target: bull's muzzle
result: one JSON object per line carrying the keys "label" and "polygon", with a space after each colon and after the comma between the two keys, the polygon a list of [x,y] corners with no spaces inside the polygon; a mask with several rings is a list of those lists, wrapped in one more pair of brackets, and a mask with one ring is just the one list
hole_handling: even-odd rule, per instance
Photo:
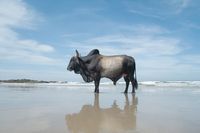
{"label": "bull's muzzle", "polygon": [[68,66],[67,69],[68,71],[72,71],[74,69],[70,66]]}

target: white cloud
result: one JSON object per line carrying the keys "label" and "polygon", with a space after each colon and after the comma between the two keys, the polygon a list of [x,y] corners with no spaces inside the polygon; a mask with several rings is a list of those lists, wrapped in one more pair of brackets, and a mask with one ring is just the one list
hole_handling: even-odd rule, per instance
{"label": "white cloud", "polygon": [[0,3],[0,26],[12,26],[19,27],[32,27],[34,23],[31,22],[36,20],[35,18],[36,16],[39,17],[33,9],[29,9],[32,7],[30,7],[25,3],[21,0],[1,0]]}
{"label": "white cloud", "polygon": [[22,48],[26,49],[39,52],[53,52],[54,50],[54,48],[53,47],[46,44],[41,44],[34,40],[20,40],[17,42]]}
{"label": "white cloud", "polygon": [[158,34],[162,34],[171,33],[166,29],[157,25],[148,25],[150,26],[146,25],[139,24],[137,25],[133,25],[132,28],[129,26],[126,28],[133,31],[137,33],[138,34],[147,34],[149,35],[154,34],[152,35]]}
{"label": "white cloud", "polygon": [[148,12],[148,13],[141,11],[132,9],[130,10],[129,11],[129,12],[134,14],[141,15],[141,16],[153,18],[158,19],[165,19],[163,17],[154,13],[154,14]]}
{"label": "white cloud", "polygon": [[96,16],[97,14],[95,13],[101,11],[104,9],[100,8],[96,8],[98,7],[92,8],[82,8],[84,7],[80,8],[80,7],[75,9],[69,14],[76,15],[85,15]]}
{"label": "white cloud", "polygon": [[190,0],[168,0],[167,2],[169,3],[172,8],[173,6],[173,10],[174,9],[176,14],[177,14],[181,13],[184,9],[188,7],[190,3]]}
{"label": "white cloud", "polygon": [[119,33],[110,35],[106,35],[95,37],[79,42],[72,42],[70,47],[74,47],[82,50],[82,51],[94,48],[98,48],[103,51],[107,54],[115,53],[116,54],[123,54],[126,50],[126,54],[134,55],[157,56],[171,55],[175,55],[181,52],[183,48],[181,46],[181,40],[177,38],[167,36],[164,34],[168,34],[168,31],[163,28],[156,26],[152,26],[138,25],[140,26],[135,26],[135,28],[130,27],[128,30],[132,32],[128,34]]}
{"label": "white cloud", "polygon": [[30,63],[55,64],[56,60],[45,55],[45,53],[52,52],[54,51],[54,49],[51,45],[41,43],[35,40],[27,39],[21,39],[18,34],[14,29],[15,28],[21,28],[30,29],[34,28],[36,21],[40,20],[41,18],[39,14],[30,7],[24,2],[21,0],[0,0],[0,60],[18,60],[19,62]]}
{"label": "white cloud", "polygon": [[[118,49],[120,53],[125,52],[121,50],[123,49],[127,52],[126,53],[138,54],[139,55],[144,54],[149,56],[156,55],[174,55],[180,52],[182,48],[179,46],[180,42],[180,40],[174,38],[166,37],[158,37],[146,35],[129,36],[117,35],[114,35],[110,36],[106,36],[94,38],[90,40],[86,41],[85,45],[86,44],[91,44],[91,47],[94,47],[96,45],[97,48],[100,44],[102,49],[108,49],[108,46],[105,45],[108,44],[112,44],[112,46],[109,45],[110,48],[111,46],[111,49]],[[116,48],[116,44],[118,47]]]}
{"label": "white cloud", "polygon": [[183,23],[184,27],[190,28],[198,30],[200,30],[200,25],[195,23],[189,22],[185,22],[187,23]]}
{"label": "white cloud", "polygon": [[[157,19],[162,20],[166,20],[173,15],[177,15],[181,13],[187,9],[191,4],[191,1],[193,0],[160,0],[160,1],[153,3],[155,2],[152,2],[153,6],[146,5],[143,3],[137,2],[134,4],[132,5],[136,5],[138,6],[134,6],[130,9],[129,7],[128,12],[129,12],[135,15],[144,16],[142,17]],[[158,5],[158,4],[162,4],[159,6],[163,7],[161,9]],[[158,8],[155,8],[156,7]]]}
{"label": "white cloud", "polygon": [[200,64],[200,59],[199,61],[200,57],[200,54],[189,54],[191,55],[186,55],[182,56],[182,58],[185,63],[199,66]]}

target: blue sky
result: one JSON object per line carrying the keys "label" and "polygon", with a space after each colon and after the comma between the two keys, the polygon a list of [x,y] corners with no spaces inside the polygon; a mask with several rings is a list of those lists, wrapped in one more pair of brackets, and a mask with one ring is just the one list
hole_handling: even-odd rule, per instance
{"label": "blue sky", "polygon": [[71,1],[67,0],[58,0],[60,1],[46,0],[39,1],[33,0],[0,0],[0,75],[0,79],[27,78],[43,80],[83,81],[80,76],[66,70],[67,65],[71,56],[75,55],[76,48],[83,56],[91,50],[95,48],[99,49],[101,54],[107,55],[124,54],[130,55],[135,58],[137,66],[137,76],[140,81],[151,80],[200,80],[200,60],[200,43],[200,3],[196,0],[162,0],[158,1],[154,0],[98,0],[94,1],[78,0]]}

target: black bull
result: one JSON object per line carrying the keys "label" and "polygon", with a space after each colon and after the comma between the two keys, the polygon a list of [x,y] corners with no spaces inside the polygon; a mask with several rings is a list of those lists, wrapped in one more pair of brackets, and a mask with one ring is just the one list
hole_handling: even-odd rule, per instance
{"label": "black bull", "polygon": [[126,87],[124,93],[128,92],[129,83],[131,82],[132,86],[132,93],[135,93],[135,89],[137,89],[138,85],[136,77],[136,67],[134,58],[130,56],[124,55],[105,56],[100,54],[98,49],[94,49],[86,56],[80,57],[80,56],[77,50],[76,51],[76,56],[73,56],[70,60],[69,64],[67,68],[69,71],[73,71],[77,74],[80,74],[85,82],[90,82],[94,81],[95,85],[95,91],[93,92],[99,93],[99,87],[100,79],[104,77],[111,79],[113,82],[115,86],[117,82],[123,76],[126,83]]}

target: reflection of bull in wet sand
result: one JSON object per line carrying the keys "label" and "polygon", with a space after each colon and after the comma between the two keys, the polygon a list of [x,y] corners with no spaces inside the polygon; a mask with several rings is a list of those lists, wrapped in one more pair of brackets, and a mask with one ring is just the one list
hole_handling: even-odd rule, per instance
{"label": "reflection of bull in wet sand", "polygon": [[89,133],[110,132],[119,132],[132,131],[136,126],[136,115],[137,105],[138,101],[134,94],[132,94],[132,99],[131,103],[129,103],[129,99],[127,94],[125,94],[125,101],[124,109],[120,109],[116,103],[115,100],[113,104],[110,108],[100,108],[99,101],[99,94],[95,94],[95,96],[94,105],[84,105],[79,113],[66,115],[66,123],[68,127],[69,130],[73,133]]}

